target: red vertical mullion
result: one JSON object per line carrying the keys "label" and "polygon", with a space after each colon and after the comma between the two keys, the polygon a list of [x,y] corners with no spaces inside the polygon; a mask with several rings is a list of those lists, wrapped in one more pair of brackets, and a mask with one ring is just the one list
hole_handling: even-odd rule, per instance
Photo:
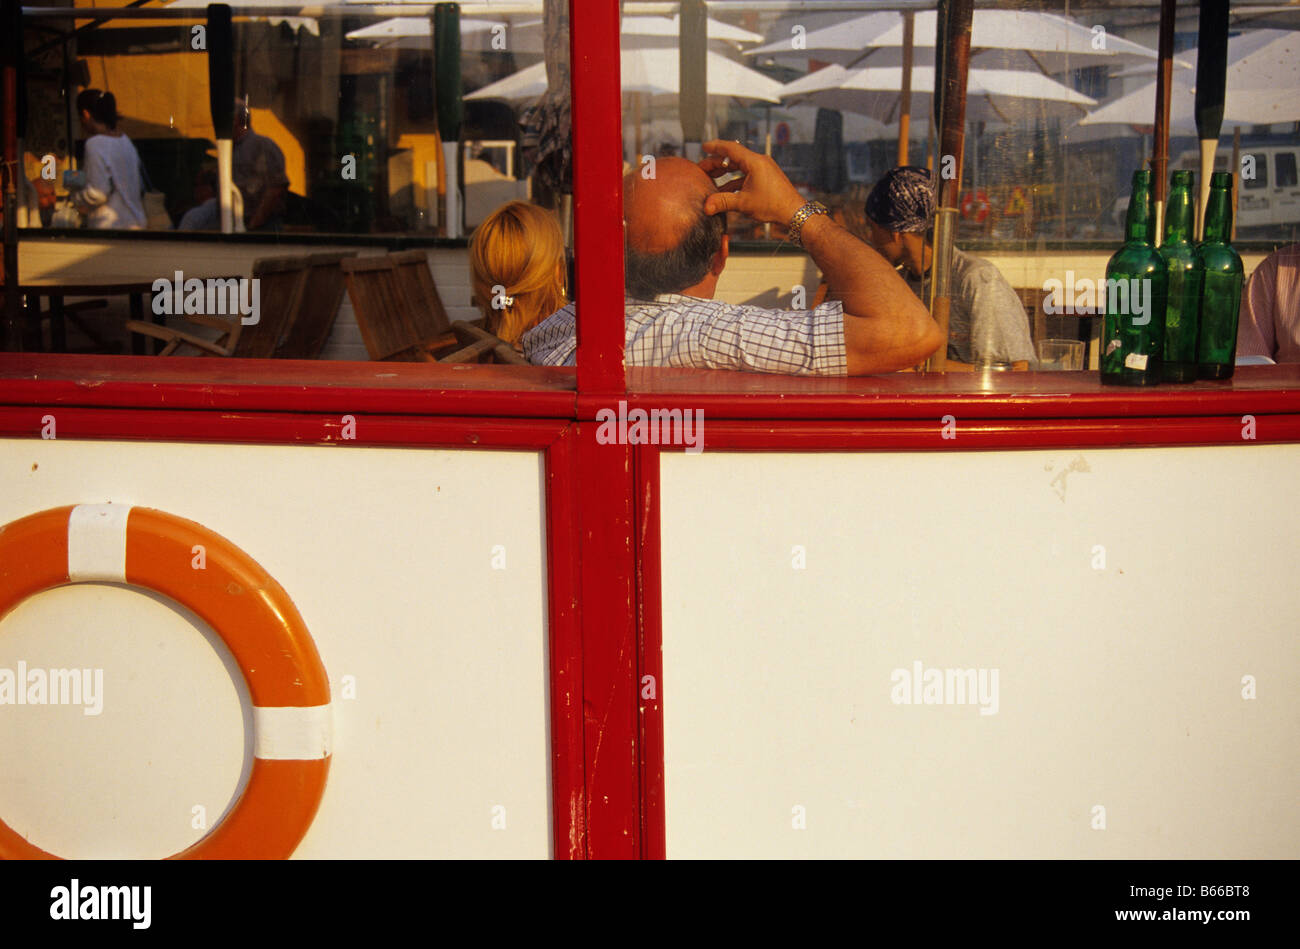
{"label": "red vertical mullion", "polygon": [[577,382],[579,401],[577,433],[580,605],[587,856],[602,859],[634,859],[640,856],[640,796],[637,706],[637,643],[632,451],[627,445],[599,443],[596,425],[588,421],[600,407],[613,407],[625,392],[624,353],[621,88],[619,49],[620,8],[616,0],[570,0],[570,19],[576,299],[578,303]]}
{"label": "red vertical mullion", "polygon": [[584,716],[588,857],[600,859],[637,859],[640,855],[640,795],[637,702],[637,643],[632,451],[627,445],[602,443],[597,438],[598,426],[592,422],[578,423],[580,549],[583,704]]}
{"label": "red vertical mullion", "polygon": [[639,779],[641,795],[641,855],[648,859],[666,859],[666,826],[664,804],[664,743],[662,707],[663,695],[660,478],[660,448],[643,444],[637,448],[635,457],[637,586],[638,619]]}
{"label": "red vertical mullion", "polygon": [[577,487],[577,425],[571,425],[546,449],[545,458],[549,655],[550,659],[549,700],[551,723],[551,763],[553,850],[555,859],[582,859],[587,856],[582,654]]}
{"label": "red vertical mullion", "polygon": [[623,292],[623,236],[621,194],[622,155],[619,5],[615,0],[570,0],[571,75],[576,299],[580,302],[577,335],[577,383],[579,394],[609,394],[625,392]]}

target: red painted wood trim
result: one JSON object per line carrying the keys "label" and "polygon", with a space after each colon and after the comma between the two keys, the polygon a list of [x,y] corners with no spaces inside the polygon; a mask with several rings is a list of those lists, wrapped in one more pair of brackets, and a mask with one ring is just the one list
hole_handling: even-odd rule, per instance
{"label": "red painted wood trim", "polygon": [[[1148,391],[1101,385],[1096,373],[998,373],[991,378],[965,373],[931,374],[902,373],[860,378],[809,378],[720,371],[632,368],[628,370],[629,407],[702,409],[706,419],[908,419],[937,418],[947,414],[975,418],[1099,418],[1104,417],[1300,413],[1300,363],[1265,367],[1239,367],[1231,381],[1155,387]],[[579,417],[587,417],[588,404],[579,398]]]}
{"label": "red painted wood trim", "polygon": [[487,365],[456,366],[421,363],[347,362],[169,357],[165,358],[0,353],[0,403],[116,407],[209,409],[245,411],[363,412],[397,414],[571,418],[577,378],[573,369]]}
{"label": "red painted wood trim", "polygon": [[587,855],[586,813],[587,809],[584,749],[581,605],[579,597],[579,519],[577,439],[576,426],[568,425],[545,452],[548,612],[548,647],[550,659],[550,687],[553,854],[556,859],[584,859]]}
{"label": "red painted wood trim", "polygon": [[1242,445],[1246,451],[1251,445],[1300,442],[1300,415],[1256,415],[1254,440],[1243,439],[1244,426],[1238,416],[1116,419],[993,421],[956,419],[953,438],[943,438],[943,420],[924,421],[820,422],[710,422],[705,415],[704,450],[789,451],[935,450],[946,451],[1080,447],[1131,447],[1193,445]]}
{"label": "red painted wood trim", "polygon": [[[56,438],[70,438],[247,443],[373,445],[528,450],[546,450],[563,432],[567,424],[562,420],[424,418],[420,419],[352,413],[321,415],[266,413],[227,413],[159,410],[129,410],[50,406],[0,407],[0,436],[40,437],[47,416],[53,416]],[[353,418],[355,438],[345,439],[345,414]]]}
{"label": "red painted wood trim", "polygon": [[[661,542],[660,479],[659,450],[654,446],[639,446],[634,453],[636,500],[638,647],[639,775],[641,799],[642,858],[662,860],[666,858],[666,820],[664,808],[664,744],[662,704],[663,700]],[[646,676],[653,677],[654,698],[646,698]]]}
{"label": "red painted wood trim", "polygon": [[622,151],[619,4],[611,0],[570,0],[570,18],[574,204],[574,245],[576,261],[576,299],[580,300],[582,317],[578,324],[578,388],[589,393],[621,393],[625,389],[623,356],[625,335],[623,309]]}
{"label": "red painted wood trim", "polygon": [[581,606],[587,807],[588,856],[600,859],[634,859],[640,856],[640,834],[637,732],[637,657],[632,450],[626,446],[597,443],[595,424],[582,423],[577,426],[581,501]]}

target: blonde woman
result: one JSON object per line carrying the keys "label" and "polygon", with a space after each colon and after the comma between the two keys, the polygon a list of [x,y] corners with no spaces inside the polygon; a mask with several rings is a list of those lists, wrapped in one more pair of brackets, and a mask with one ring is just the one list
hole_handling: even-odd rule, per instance
{"label": "blonde woman", "polygon": [[512,201],[493,211],[475,230],[469,245],[473,299],[486,318],[487,328],[518,350],[520,336],[566,304],[564,243],[558,221],[552,213],[525,201]]}

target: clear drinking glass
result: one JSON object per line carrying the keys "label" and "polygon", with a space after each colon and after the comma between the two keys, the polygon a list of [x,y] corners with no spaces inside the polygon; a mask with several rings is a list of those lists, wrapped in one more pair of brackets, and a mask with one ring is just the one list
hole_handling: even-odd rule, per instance
{"label": "clear drinking glass", "polygon": [[1083,366],[1084,343],[1078,340],[1058,339],[1044,339],[1037,342],[1039,360],[1035,368],[1039,371],[1081,370]]}

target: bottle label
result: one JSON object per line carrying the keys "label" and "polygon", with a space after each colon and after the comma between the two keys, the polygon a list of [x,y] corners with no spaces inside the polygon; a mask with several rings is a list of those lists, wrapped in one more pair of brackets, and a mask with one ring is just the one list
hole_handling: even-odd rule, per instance
{"label": "bottle label", "polygon": [[1119,339],[1113,339],[1109,341],[1105,354],[1107,356],[1116,351],[1123,345]]}
{"label": "bottle label", "polygon": [[1126,368],[1142,371],[1146,370],[1149,356],[1146,354],[1130,353],[1126,355],[1124,364]]}

